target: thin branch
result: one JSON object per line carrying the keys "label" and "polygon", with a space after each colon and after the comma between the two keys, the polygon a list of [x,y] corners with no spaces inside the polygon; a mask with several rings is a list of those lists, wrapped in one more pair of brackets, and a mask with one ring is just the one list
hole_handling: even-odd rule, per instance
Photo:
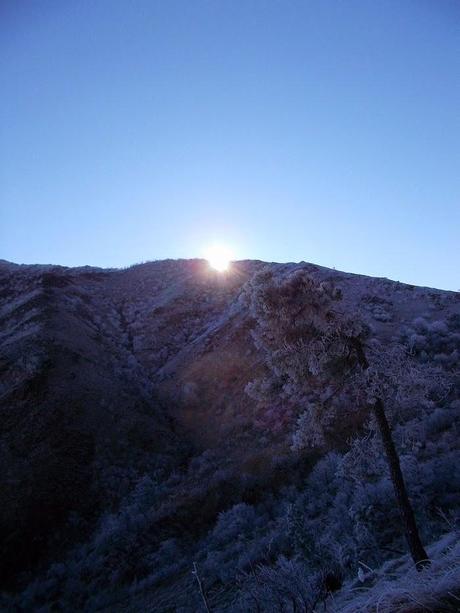
{"label": "thin branch", "polygon": [[197,581],[199,588],[200,593],[207,613],[211,613],[203,586],[201,579],[199,575],[197,567],[196,562],[193,562],[193,569],[192,573],[195,577]]}

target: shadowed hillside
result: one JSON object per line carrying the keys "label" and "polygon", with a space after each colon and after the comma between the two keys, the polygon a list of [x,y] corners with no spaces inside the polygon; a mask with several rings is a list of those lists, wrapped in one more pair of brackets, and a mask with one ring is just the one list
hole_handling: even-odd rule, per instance
{"label": "shadowed hillside", "polygon": [[[312,610],[332,592],[353,584],[361,562],[373,568],[405,552],[388,478],[379,455],[379,439],[365,419],[358,415],[345,419],[320,448],[294,451],[291,444],[303,408],[281,393],[255,397],[249,388],[267,372],[267,360],[254,341],[255,321],[247,302],[251,279],[264,268],[278,280],[304,269],[314,280],[330,282],[341,291],[343,312],[358,314],[383,346],[401,345],[416,365],[435,367],[446,381],[444,395],[436,394],[434,382],[424,401],[393,408],[390,419],[424,541],[429,544],[449,531],[454,541],[460,508],[459,396],[460,294],[334,271],[309,264],[267,264],[256,261],[236,262],[227,274],[215,273],[201,260],[168,260],[137,265],[125,270],[0,264],[1,509],[0,520],[2,578],[5,610],[107,610],[200,611],[204,605],[192,567],[195,561],[211,611]],[[311,600],[320,578],[327,590]],[[352,607],[342,591],[344,606]]]}

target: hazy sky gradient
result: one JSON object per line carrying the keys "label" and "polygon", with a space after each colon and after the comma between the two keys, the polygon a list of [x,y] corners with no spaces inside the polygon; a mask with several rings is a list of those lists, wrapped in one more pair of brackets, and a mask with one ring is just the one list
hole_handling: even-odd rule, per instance
{"label": "hazy sky gradient", "polygon": [[1,131],[0,162],[0,257],[18,262],[75,265],[125,266],[142,260],[201,256],[206,245],[217,240],[234,247],[237,257],[274,261],[309,261],[339,269],[450,289],[460,289],[460,3],[456,0],[316,0],[293,1],[209,0],[140,0],[32,1],[3,0],[0,6]]}

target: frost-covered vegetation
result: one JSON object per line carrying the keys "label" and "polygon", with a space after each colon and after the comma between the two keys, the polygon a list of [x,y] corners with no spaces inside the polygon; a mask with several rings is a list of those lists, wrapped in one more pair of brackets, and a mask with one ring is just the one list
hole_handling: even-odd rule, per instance
{"label": "frost-covered vegetation", "polygon": [[[115,271],[2,265],[2,433],[3,499],[0,528],[5,571],[1,609],[15,611],[236,611],[457,611],[460,603],[460,436],[460,295],[338,273],[309,265],[271,265],[257,276],[264,263],[242,262],[226,279],[208,271],[202,263],[166,261]],[[432,564],[418,572],[411,562],[377,421],[369,408],[376,398],[382,398],[418,530]],[[324,288],[314,323],[324,334],[321,346],[313,347],[305,330],[306,314],[302,310],[291,317],[292,304],[284,304],[286,320],[271,328],[265,297],[273,284],[283,286],[300,275],[312,280],[299,306],[316,286]],[[349,340],[359,338],[371,367],[365,369],[347,348]],[[334,336],[321,318],[340,304],[340,334]]]}

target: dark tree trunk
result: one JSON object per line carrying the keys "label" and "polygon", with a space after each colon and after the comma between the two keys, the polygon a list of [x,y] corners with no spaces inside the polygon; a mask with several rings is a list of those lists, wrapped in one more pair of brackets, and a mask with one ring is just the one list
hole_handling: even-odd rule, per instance
{"label": "dark tree trunk", "polygon": [[[375,416],[382,440],[384,450],[391,477],[398,506],[403,524],[404,531],[411,555],[418,570],[430,564],[428,556],[421,542],[414,514],[407,492],[401,468],[398,454],[392,436],[390,426],[385,413],[383,401],[378,399],[371,408]],[[355,341],[354,346],[359,363],[364,370],[368,368],[369,365],[360,341]]]}
{"label": "dark tree trunk", "polygon": [[425,566],[429,564],[428,556],[421,542],[414,514],[407,492],[398,456],[391,433],[390,427],[385,412],[383,403],[379,398],[372,408],[378,425],[388,465],[393,486],[402,521],[406,539],[408,544],[411,555],[419,571]]}

